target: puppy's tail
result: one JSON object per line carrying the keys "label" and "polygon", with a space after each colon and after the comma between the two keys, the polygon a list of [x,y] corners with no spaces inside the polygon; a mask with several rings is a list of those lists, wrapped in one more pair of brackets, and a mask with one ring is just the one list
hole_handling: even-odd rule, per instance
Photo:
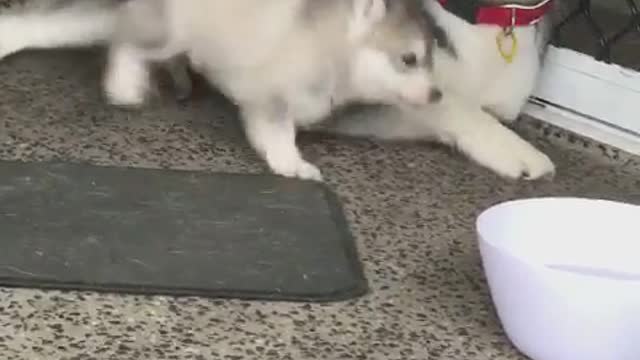
{"label": "puppy's tail", "polygon": [[116,14],[121,1],[117,0],[47,0],[43,1],[27,1],[25,5],[17,5],[4,9],[0,9],[0,58],[27,49],[38,49],[91,46],[103,43],[112,37],[115,27]]}

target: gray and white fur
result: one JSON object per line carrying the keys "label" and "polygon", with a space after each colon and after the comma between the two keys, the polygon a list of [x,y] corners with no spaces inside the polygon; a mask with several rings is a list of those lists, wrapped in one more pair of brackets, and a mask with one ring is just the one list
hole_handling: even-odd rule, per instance
{"label": "gray and white fur", "polygon": [[89,45],[104,43],[109,46],[108,62],[104,80],[104,91],[112,104],[129,106],[143,103],[149,91],[149,63],[166,61],[185,54],[193,67],[239,106],[249,141],[274,172],[284,176],[320,180],[322,175],[317,168],[303,159],[295,143],[297,128],[308,126],[326,118],[336,107],[353,102],[360,102],[415,107],[439,101],[443,94],[431,82],[433,40],[429,21],[419,0],[128,0],[56,0],[54,4],[0,16],[0,35],[8,28],[14,35],[0,37],[0,56],[26,49]]}
{"label": "gray and white fur", "polygon": [[[446,10],[435,0],[423,0],[424,7],[432,16],[441,39],[446,39],[434,47],[434,83],[446,94],[440,103],[416,107],[392,106],[358,106],[336,116],[332,130],[338,133],[391,140],[422,139],[432,140],[454,147],[478,163],[504,177],[512,179],[537,179],[555,174],[555,166],[549,158],[506,126],[518,118],[536,84],[549,37],[549,27],[553,11],[535,25],[516,27],[514,33],[518,40],[518,52],[510,64],[498,52],[496,37],[504,30],[499,26],[470,24]],[[542,0],[482,0],[483,5],[500,5],[506,3],[525,5],[539,4]]]}
{"label": "gray and white fur", "polygon": [[[124,0],[15,0],[5,9],[0,9],[0,59],[17,52],[28,49],[42,49],[96,46],[107,46],[115,33],[116,9]],[[192,80],[188,70],[188,59],[183,55],[178,55],[158,64],[167,71],[173,82],[176,99],[185,100],[190,96],[192,89]]]}

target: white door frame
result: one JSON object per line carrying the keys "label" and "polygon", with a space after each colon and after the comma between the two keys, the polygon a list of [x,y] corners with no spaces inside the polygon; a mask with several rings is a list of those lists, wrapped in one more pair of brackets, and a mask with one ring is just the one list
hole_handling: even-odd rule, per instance
{"label": "white door frame", "polygon": [[547,54],[538,84],[529,102],[524,109],[524,113],[543,121],[631,153],[640,156],[640,73],[617,65],[596,61],[593,57],[568,49],[551,46]]}

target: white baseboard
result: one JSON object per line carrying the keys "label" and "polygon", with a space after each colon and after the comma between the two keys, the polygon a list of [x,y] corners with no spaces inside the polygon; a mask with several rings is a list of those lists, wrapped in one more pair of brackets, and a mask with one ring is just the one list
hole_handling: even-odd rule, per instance
{"label": "white baseboard", "polygon": [[635,154],[640,155],[640,73],[615,65],[597,61],[591,57],[571,50],[551,47],[548,52],[538,85],[532,96],[532,101],[524,108],[524,113],[559,127],[572,131],[581,135]]}
{"label": "white baseboard", "polygon": [[524,107],[524,113],[534,118],[549,124],[572,132],[600,143],[608,145],[634,155],[640,156],[640,137],[628,133],[606,125],[594,120],[557,107],[549,106],[532,101]]}

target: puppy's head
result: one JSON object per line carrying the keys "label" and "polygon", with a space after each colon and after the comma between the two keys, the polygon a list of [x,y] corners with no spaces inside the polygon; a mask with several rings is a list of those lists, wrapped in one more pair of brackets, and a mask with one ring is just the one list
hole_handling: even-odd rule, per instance
{"label": "puppy's head", "polygon": [[349,39],[354,45],[351,61],[351,86],[362,100],[395,105],[423,105],[439,101],[443,94],[432,83],[433,62],[432,57],[433,37],[431,20],[424,11],[421,0],[353,0],[354,7],[349,29]]}

